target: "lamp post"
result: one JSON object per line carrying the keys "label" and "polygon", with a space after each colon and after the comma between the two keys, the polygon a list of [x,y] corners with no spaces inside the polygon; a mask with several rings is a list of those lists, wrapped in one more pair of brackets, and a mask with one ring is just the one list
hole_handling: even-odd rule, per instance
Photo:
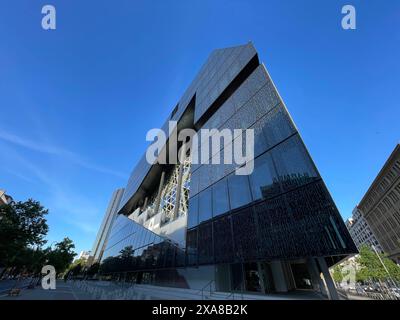
{"label": "lamp post", "polygon": [[392,285],[395,285],[395,283],[390,274],[382,259],[381,258],[374,245],[372,245],[372,248],[377,256],[379,260],[389,277],[390,281]]}

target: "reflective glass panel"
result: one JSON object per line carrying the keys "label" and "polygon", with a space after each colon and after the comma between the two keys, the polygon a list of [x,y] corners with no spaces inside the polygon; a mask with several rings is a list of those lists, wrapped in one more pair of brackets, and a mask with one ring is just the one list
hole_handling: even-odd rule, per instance
{"label": "reflective glass panel", "polygon": [[229,193],[231,209],[234,209],[247,204],[251,202],[251,196],[250,192],[248,176],[246,175],[236,175],[234,171],[228,178]]}
{"label": "reflective glass panel", "polygon": [[211,192],[211,188],[208,188],[200,193],[199,196],[199,205],[198,203],[199,211],[199,223],[208,220],[212,218],[212,213]]}
{"label": "reflective glass panel", "polygon": [[271,150],[272,154],[279,178],[285,191],[308,183],[317,180],[318,176],[314,169],[314,167],[298,135],[296,135]]}
{"label": "reflective glass panel", "polygon": [[189,208],[188,217],[187,228],[191,228],[196,226],[197,224],[198,226],[198,196],[196,196],[189,199]]}
{"label": "reflective glass panel", "polygon": [[226,179],[222,179],[214,185],[213,185],[212,189],[213,209],[213,215],[216,216],[225,213],[230,210],[229,209],[229,203],[228,192],[227,181]]}
{"label": "reflective glass panel", "polygon": [[253,173],[249,176],[250,182],[253,198],[255,200],[266,198],[279,194],[280,190],[279,184],[273,165],[272,159],[270,154],[266,153],[254,160],[254,169]]}

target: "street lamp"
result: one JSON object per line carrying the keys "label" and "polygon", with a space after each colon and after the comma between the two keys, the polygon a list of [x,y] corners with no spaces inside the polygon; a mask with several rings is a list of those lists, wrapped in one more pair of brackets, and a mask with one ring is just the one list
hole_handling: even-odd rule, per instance
{"label": "street lamp", "polygon": [[389,277],[392,285],[395,285],[395,283],[390,274],[382,259],[381,258],[374,245],[372,245],[372,248],[376,254],[379,260]]}

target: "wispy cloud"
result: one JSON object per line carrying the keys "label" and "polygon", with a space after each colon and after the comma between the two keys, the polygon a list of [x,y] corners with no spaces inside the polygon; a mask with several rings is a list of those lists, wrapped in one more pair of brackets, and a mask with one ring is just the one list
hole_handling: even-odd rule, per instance
{"label": "wispy cloud", "polygon": [[[88,234],[96,234],[96,223],[102,210],[101,208],[97,207],[95,203],[86,198],[80,193],[75,192],[75,190],[62,185],[61,182],[63,180],[56,179],[46,170],[36,165],[26,157],[22,157],[17,151],[3,144],[2,149],[10,160],[21,169],[23,168],[30,173],[29,181],[35,183],[35,180],[41,184],[41,188],[47,190],[48,196],[45,201],[44,205],[50,209],[51,214],[55,215],[67,224],[75,227]],[[18,174],[21,179],[26,180],[24,175]],[[8,170],[11,173],[16,174]]]}
{"label": "wispy cloud", "polygon": [[12,170],[11,170],[8,168],[3,168],[4,171],[7,172],[12,175],[26,182],[30,183],[34,183],[34,180],[16,171]]}
{"label": "wispy cloud", "polygon": [[115,176],[123,179],[127,179],[127,175],[121,172],[90,162],[80,155],[76,153],[66,149],[60,147],[39,142],[27,139],[5,131],[0,130],[0,139],[9,143],[23,147],[38,152],[56,156],[63,158],[65,160],[80,166],[84,168]]}
{"label": "wispy cloud", "polygon": [[69,223],[77,227],[81,230],[89,234],[95,235],[97,233],[97,229],[96,225],[92,223],[80,222],[72,220]]}

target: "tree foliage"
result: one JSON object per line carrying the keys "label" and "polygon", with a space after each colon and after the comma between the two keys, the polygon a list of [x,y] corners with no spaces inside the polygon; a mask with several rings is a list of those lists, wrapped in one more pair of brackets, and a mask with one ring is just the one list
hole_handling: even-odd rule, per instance
{"label": "tree foliage", "polygon": [[47,253],[47,264],[54,266],[55,269],[58,274],[64,272],[72,262],[76,254],[73,250],[75,246],[72,241],[72,240],[67,237],[60,242],[56,243],[55,249],[50,249]]}
{"label": "tree foliage", "polygon": [[0,206],[0,263],[5,267],[20,263],[23,259],[21,255],[33,254],[26,248],[34,246],[39,247],[46,242],[44,238],[48,231],[48,227],[45,216],[48,212],[39,202],[30,199],[25,202],[14,202]]}
{"label": "tree foliage", "polygon": [[0,267],[5,267],[3,273],[7,269],[11,270],[14,275],[22,272],[35,273],[39,273],[44,265],[49,264],[54,266],[57,273],[63,272],[70,264],[76,254],[72,251],[75,247],[73,243],[69,238],[65,238],[60,242],[56,243],[54,250],[50,247],[43,249],[43,246],[46,242],[45,237],[49,229],[45,217],[49,212],[37,201],[30,199],[24,202],[13,202],[0,206]]}
{"label": "tree foliage", "polygon": [[[366,281],[370,280],[375,281],[385,281],[391,279],[398,281],[400,281],[400,267],[398,266],[391,260],[384,255],[378,252],[379,258],[376,252],[367,246],[362,246],[360,249],[360,254],[356,260],[360,267],[356,274],[357,281]],[[382,265],[382,261],[385,266]],[[386,266],[387,272],[385,269]],[[379,256],[381,259],[380,261]]]}
{"label": "tree foliage", "polygon": [[332,275],[333,279],[336,283],[340,283],[343,279],[343,275],[342,270],[343,269],[340,265],[336,265],[333,269]]}
{"label": "tree foliage", "polygon": [[81,260],[83,259],[79,259],[75,261],[69,266],[67,273],[73,276],[80,274],[83,269],[85,265],[85,261]]}

